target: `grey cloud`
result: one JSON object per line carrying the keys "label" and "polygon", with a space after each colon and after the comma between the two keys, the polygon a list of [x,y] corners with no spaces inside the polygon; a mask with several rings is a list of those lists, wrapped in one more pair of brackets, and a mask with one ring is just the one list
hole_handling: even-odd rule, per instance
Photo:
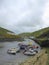
{"label": "grey cloud", "polygon": [[31,32],[39,29],[45,26],[43,26],[44,24],[44,22],[42,20],[43,11],[45,6],[45,3],[48,1],[46,0],[0,0],[0,26],[1,26],[10,30],[14,31],[15,33],[28,32],[30,31]]}

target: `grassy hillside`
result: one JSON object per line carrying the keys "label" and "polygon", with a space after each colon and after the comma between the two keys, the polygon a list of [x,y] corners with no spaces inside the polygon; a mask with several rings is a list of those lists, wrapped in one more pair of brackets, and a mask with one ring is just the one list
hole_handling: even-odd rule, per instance
{"label": "grassy hillside", "polygon": [[34,32],[31,33],[27,32],[29,33],[24,33],[18,35],[25,37],[25,36],[28,37],[32,36],[37,37],[38,37],[44,33],[49,31],[49,27],[45,28],[44,28]]}
{"label": "grassy hillside", "polygon": [[[17,40],[21,40],[21,37],[19,35],[15,35],[13,32],[6,29],[0,27],[0,41],[12,41]],[[9,32],[9,33],[8,34],[8,32]],[[9,34],[10,33],[12,34]]]}
{"label": "grassy hillside", "polygon": [[13,32],[0,27],[0,40],[3,40],[1,41],[6,40],[23,40],[23,38],[28,37],[28,38],[31,37],[35,37],[35,39],[34,40],[43,46],[49,46],[49,27],[41,29],[38,31],[37,31],[30,33],[24,33],[17,35],[8,34],[7,32],[13,33]]}
{"label": "grassy hillside", "polygon": [[23,33],[19,35],[23,37],[29,37],[27,38],[31,37],[35,37],[35,39],[34,40],[43,46],[49,46],[49,27],[45,28],[44,28],[34,32],[30,33]]}
{"label": "grassy hillside", "polygon": [[33,33],[33,36],[35,36],[37,41],[37,43],[38,41],[40,45],[41,43],[41,47],[42,46],[46,47],[44,46],[49,47],[49,27],[46,28],[42,29]]}
{"label": "grassy hillside", "polygon": [[1,33],[5,32],[3,33],[11,32],[13,31],[10,31],[1,27],[0,28],[0,33],[3,32]]}
{"label": "grassy hillside", "polygon": [[47,33],[49,31],[49,27],[41,29],[38,31],[36,31],[30,34],[36,37],[38,37],[44,33]]}

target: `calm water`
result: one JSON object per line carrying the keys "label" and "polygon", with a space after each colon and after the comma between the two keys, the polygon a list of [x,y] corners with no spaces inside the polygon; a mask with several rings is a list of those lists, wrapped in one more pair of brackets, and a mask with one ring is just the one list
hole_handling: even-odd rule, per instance
{"label": "calm water", "polygon": [[23,53],[18,53],[15,55],[13,55],[7,54],[7,50],[10,48],[14,48],[12,47],[16,48],[18,43],[19,42],[3,42],[5,43],[0,43],[1,44],[3,45],[3,48],[0,48],[0,65],[14,65],[16,63],[18,65],[18,63],[23,61],[28,57],[22,54]]}
{"label": "calm water", "polygon": [[[10,48],[14,48],[12,47],[16,48],[18,44],[18,42],[14,41],[16,42],[0,42],[0,46],[1,45],[4,47],[0,48],[0,65],[17,65],[21,62],[27,59],[28,57],[29,56],[25,56],[22,52],[18,53],[15,54],[17,55],[13,55],[7,54],[7,50]],[[35,42],[32,43],[37,44]]]}

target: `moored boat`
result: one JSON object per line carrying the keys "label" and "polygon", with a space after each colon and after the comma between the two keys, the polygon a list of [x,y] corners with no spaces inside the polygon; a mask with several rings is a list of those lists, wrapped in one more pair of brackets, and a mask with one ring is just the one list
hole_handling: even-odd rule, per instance
{"label": "moored boat", "polygon": [[15,54],[21,50],[18,48],[10,48],[12,49],[8,49],[7,53],[10,54]]}
{"label": "moored boat", "polygon": [[27,45],[29,44],[20,43],[17,45],[21,48],[19,49],[24,49],[29,46]]}
{"label": "moored boat", "polygon": [[36,52],[33,52],[28,51],[24,52],[24,55],[27,55],[32,56],[36,54]]}
{"label": "moored boat", "polygon": [[29,50],[30,52],[34,52],[38,53],[38,49],[36,49],[30,48]]}

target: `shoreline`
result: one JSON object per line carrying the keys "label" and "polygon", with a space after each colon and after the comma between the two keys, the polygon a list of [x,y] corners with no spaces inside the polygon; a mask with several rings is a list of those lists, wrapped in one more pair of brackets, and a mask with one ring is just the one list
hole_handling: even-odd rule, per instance
{"label": "shoreline", "polygon": [[19,64],[20,65],[46,65],[47,61],[47,54],[45,53],[46,51],[42,49],[42,51],[36,54],[36,55],[29,58],[25,61]]}
{"label": "shoreline", "polygon": [[16,39],[0,39],[0,42],[7,42],[18,41],[22,41],[24,40]]}

